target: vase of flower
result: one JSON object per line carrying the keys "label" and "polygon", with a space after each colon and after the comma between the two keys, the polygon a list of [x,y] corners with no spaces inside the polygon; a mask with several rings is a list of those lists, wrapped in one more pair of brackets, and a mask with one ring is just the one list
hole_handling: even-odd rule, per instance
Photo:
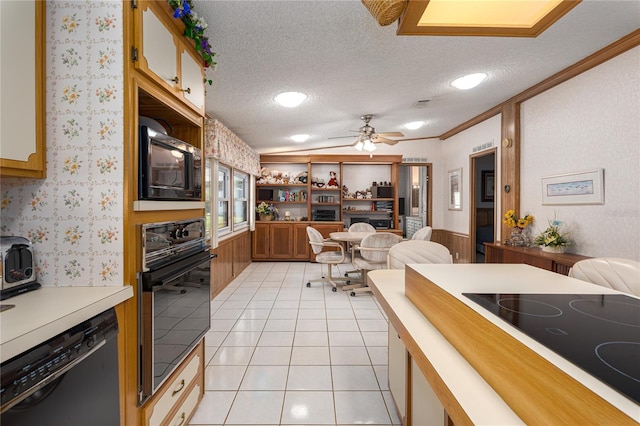
{"label": "vase of flower", "polygon": [[560,231],[563,224],[560,220],[555,219],[549,221],[549,226],[534,239],[533,244],[541,247],[541,251],[552,253],[565,253],[571,242],[568,238],[568,233]]}
{"label": "vase of flower", "polygon": [[522,218],[518,218],[514,210],[509,210],[504,216],[503,223],[511,228],[510,237],[506,239],[505,244],[509,245],[522,247],[529,246],[530,242],[527,230],[528,226],[533,222],[534,218],[530,215],[526,215]]}
{"label": "vase of flower", "polygon": [[556,253],[565,253],[567,248],[566,246],[542,246],[541,249],[543,252]]}

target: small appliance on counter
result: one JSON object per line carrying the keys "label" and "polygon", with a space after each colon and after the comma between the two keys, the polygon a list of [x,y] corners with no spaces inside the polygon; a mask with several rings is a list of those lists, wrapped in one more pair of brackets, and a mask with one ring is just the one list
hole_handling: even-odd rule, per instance
{"label": "small appliance on counter", "polygon": [[0,239],[0,250],[2,261],[0,264],[0,274],[2,285],[0,292],[0,300],[4,300],[9,298],[42,287],[36,280],[35,263],[33,249],[28,239],[22,237],[12,236],[2,236]]}

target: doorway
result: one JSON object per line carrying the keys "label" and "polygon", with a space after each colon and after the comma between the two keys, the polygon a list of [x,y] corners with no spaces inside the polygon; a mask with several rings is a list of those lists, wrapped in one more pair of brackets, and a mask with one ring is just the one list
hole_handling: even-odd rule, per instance
{"label": "doorway", "polygon": [[470,263],[485,263],[485,243],[495,242],[495,207],[497,202],[495,189],[496,175],[496,148],[470,156],[470,173],[471,179],[470,194],[470,228]]}
{"label": "doorway", "polygon": [[431,163],[402,163],[399,168],[399,183],[398,187],[399,209],[399,227],[403,232],[403,237],[410,238],[416,230],[431,224],[432,212],[431,191]]}

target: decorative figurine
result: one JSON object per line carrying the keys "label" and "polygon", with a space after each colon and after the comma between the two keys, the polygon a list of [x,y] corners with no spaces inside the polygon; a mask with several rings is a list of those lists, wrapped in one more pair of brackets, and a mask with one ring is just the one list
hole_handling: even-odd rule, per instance
{"label": "decorative figurine", "polygon": [[339,184],[336,177],[336,173],[335,171],[331,171],[329,172],[330,176],[330,180],[328,182],[327,187],[333,187],[338,188],[339,186]]}

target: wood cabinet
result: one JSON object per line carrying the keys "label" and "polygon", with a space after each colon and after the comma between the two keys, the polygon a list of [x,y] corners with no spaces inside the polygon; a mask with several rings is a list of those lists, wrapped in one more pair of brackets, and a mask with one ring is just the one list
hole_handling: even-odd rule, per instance
{"label": "wood cabinet", "polygon": [[135,19],[136,28],[135,47],[133,53],[136,69],[143,73],[157,84],[172,94],[200,114],[204,114],[204,102],[205,97],[204,84],[205,75],[202,57],[198,54],[190,41],[181,35],[185,25],[179,20],[172,18],[169,5],[165,2],[142,1],[137,9]]}
{"label": "wood cabinet", "polygon": [[499,243],[485,243],[486,253],[485,263],[521,263],[531,265],[567,276],[574,263],[590,257],[574,254],[569,254],[565,253],[561,254],[543,252],[539,247],[518,247],[510,246]]}
{"label": "wood cabinet", "polygon": [[154,395],[150,401],[143,407],[143,424],[153,426],[161,426],[179,424],[187,424],[203,395],[204,383],[204,341],[199,344]]}
{"label": "wood cabinet", "polygon": [[4,2],[0,3],[0,31],[3,42],[0,51],[0,85],[1,89],[0,106],[0,176],[12,176],[36,178],[44,178],[46,173],[45,134],[45,50],[45,14],[46,3],[41,1]]}
{"label": "wood cabinet", "polygon": [[263,222],[257,222],[252,237],[252,259],[257,261],[264,260],[299,261],[308,261],[314,259],[310,247],[306,230],[307,226],[311,225],[322,233],[325,238],[329,236],[330,233],[342,230],[342,223],[330,222],[332,223],[298,221],[267,221]]}

